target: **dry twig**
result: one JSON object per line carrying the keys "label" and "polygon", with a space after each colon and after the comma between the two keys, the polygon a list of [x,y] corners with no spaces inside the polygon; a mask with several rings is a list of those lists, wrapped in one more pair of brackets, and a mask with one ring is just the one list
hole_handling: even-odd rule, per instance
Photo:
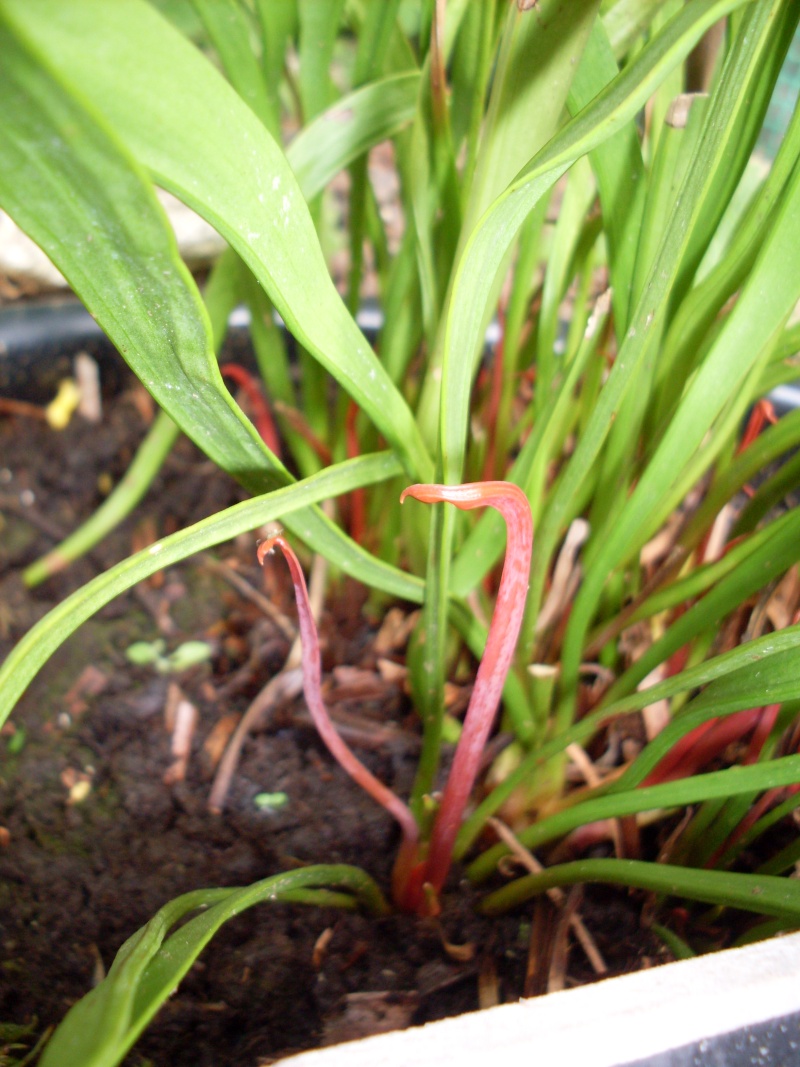
{"label": "dry twig", "polygon": [[[532,873],[540,873],[544,868],[528,849],[522,845],[507,825],[493,816],[488,822],[521,865]],[[577,914],[573,914],[568,921],[596,974],[606,974],[608,969],[591,935]],[[560,887],[552,887],[546,891],[548,897],[557,907],[562,908],[566,905],[567,896]]]}
{"label": "dry twig", "polygon": [[236,590],[239,594],[259,608],[278,628],[289,641],[295,641],[297,634],[297,629],[289,618],[285,615],[265,596],[243,577],[227,562],[218,560],[208,553],[204,553],[201,558],[205,566],[221,577]]}

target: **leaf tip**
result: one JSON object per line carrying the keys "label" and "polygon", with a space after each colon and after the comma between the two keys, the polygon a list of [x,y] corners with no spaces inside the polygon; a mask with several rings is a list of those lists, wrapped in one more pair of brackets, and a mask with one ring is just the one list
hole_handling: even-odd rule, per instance
{"label": "leaf tip", "polygon": [[281,534],[276,534],[257,544],[257,562],[263,567],[266,556],[272,555],[276,546],[283,548],[288,546]]}

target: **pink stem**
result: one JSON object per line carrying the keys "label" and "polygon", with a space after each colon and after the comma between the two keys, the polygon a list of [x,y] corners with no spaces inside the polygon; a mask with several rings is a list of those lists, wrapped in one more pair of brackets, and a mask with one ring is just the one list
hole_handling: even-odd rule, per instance
{"label": "pink stem", "polygon": [[[753,408],[747,426],[735,453],[738,456],[744,451],[757,439],[766,423],[776,424],[778,420],[773,404],[767,398],[761,398]],[[755,490],[748,484],[742,487],[747,496],[752,498]]]}
{"label": "pink stem", "polygon": [[[434,485],[415,485],[403,491],[401,502],[408,496],[427,503],[448,502],[464,510],[491,505],[503,515],[508,529],[506,555],[495,607],[482,660],[477,675],[450,773],[434,823],[429,850],[425,880],[437,896],[440,892],[450,868],[454,843],[479,771],[482,754],[495,721],[505,679],[511,664],[522,620],[528,587],[533,537],[532,519],[529,502],[521,489],[507,481],[489,481],[456,486]],[[417,910],[424,907],[424,901],[418,901]]]}
{"label": "pink stem", "polygon": [[736,450],[737,456],[747,449],[757,438],[767,422],[775,426],[778,420],[773,404],[768,399],[762,398],[754,405],[747,426]]}
{"label": "pink stem", "polygon": [[781,707],[780,702],[763,707],[755,730],[751,738],[747,753],[743,761],[746,766],[757,762],[766,741],[774,726]]}
{"label": "pink stem", "polygon": [[310,605],[303,571],[292,549],[282,536],[277,535],[259,545],[257,555],[259,563],[263,565],[265,556],[278,546],[281,550],[289,567],[295,591],[301,640],[303,649],[303,686],[305,698],[313,721],[320,736],[330,752],[350,777],[392,815],[400,825],[403,836],[403,850],[409,854],[414,851],[418,835],[418,827],[410,809],[394,793],[367,770],[337,733],[321,695],[321,659],[317,631]]}

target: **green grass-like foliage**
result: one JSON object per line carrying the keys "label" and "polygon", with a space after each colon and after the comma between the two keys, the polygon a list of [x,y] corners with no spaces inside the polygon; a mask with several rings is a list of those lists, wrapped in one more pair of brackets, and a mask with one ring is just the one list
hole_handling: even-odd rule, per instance
{"label": "green grass-like foliage", "polygon": [[[192,0],[170,5],[175,25],[149,0],[0,0],[0,205],[46,250],[163,410],[118,492],[83,530],[24,575],[32,585],[88,548],[139,501],[180,431],[252,493],[252,499],[121,562],[66,600],[27,634],[0,669],[0,723],[53,650],[91,614],[148,574],[272,519],[286,523],[286,542],[301,543],[382,596],[423,604],[407,660],[422,731],[421,759],[410,798],[395,798],[420,884],[394,897],[432,911],[453,853],[477,883],[496,878],[507,844],[476,848],[490,816],[502,817],[547,868],[491,892],[486,911],[513,906],[553,885],[594,879],[768,917],[741,939],[799,925],[793,845],[772,837],[796,808],[800,775],[796,719],[800,704],[800,513],[782,506],[796,473],[800,415],[761,427],[766,395],[795,377],[800,332],[792,316],[800,296],[800,115],[795,113],[774,161],[752,156],[800,11],[791,0],[541,0],[535,5],[397,0],[325,4]],[[404,485],[443,486],[440,503],[464,483],[489,482],[516,485],[534,523],[533,555],[514,595],[521,631],[503,689],[503,726],[513,737],[463,822],[465,795],[432,810],[429,797],[440,787],[444,684],[458,647],[493,662],[500,655],[490,630],[507,530],[498,513],[398,505]],[[72,1013],[93,1012],[104,1058],[42,1061],[116,1063],[176,981],[128,988],[128,973],[153,974],[168,926],[191,905],[176,902],[127,944],[107,981]],[[233,400],[216,365],[231,308],[248,304],[258,366],[280,435],[267,445]],[[152,186],[167,188],[214,225],[229,243],[201,294],[181,261]],[[568,784],[568,746],[602,752],[622,721],[658,704],[665,726],[612,774],[579,793]],[[665,828],[666,864],[579,858],[587,827],[646,818]],[[704,74],[708,93],[686,97],[688,60],[701,38],[722,19],[726,31]],[[385,316],[373,349],[354,319],[367,263]],[[367,154],[389,140],[398,188],[394,204],[381,203]],[[231,898],[207,890],[208,910],[183,927],[198,952]],[[332,225],[328,183],[349,170],[347,233]],[[350,264],[334,283],[327,261],[345,243]],[[574,861],[547,866],[553,848],[579,848]],[[294,359],[274,321],[276,310],[297,344]],[[485,328],[495,318],[501,340],[485,354]]]}
{"label": "green grass-like foliage", "polygon": [[[120,949],[105,979],[71,1010],[48,1045],[39,1063],[44,1067],[108,1067],[121,1061],[166,999],[171,995],[209,940],[224,923],[254,905],[265,902],[292,902],[349,908],[360,907],[367,913],[378,917],[388,909],[378,887],[361,870],[343,865],[320,865],[270,877],[245,888],[196,890],[167,903],[145,926],[130,937]],[[344,892],[332,892],[331,886]]]}

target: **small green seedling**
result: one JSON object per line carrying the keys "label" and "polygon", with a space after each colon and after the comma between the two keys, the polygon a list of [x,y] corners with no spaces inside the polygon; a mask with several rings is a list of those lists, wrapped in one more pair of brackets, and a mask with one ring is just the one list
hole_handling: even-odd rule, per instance
{"label": "small green seedling", "polygon": [[260,792],[254,798],[254,804],[258,810],[271,812],[280,810],[289,804],[289,796],[284,792]]}
{"label": "small green seedling", "polygon": [[17,727],[10,737],[7,743],[7,753],[10,755],[17,755],[21,752],[25,745],[27,737],[25,729]]}
{"label": "small green seedling", "polygon": [[125,651],[128,660],[138,666],[151,666],[160,674],[166,675],[177,674],[208,661],[212,654],[212,647],[205,641],[188,641],[183,643],[170,653],[165,654],[166,644],[164,640],[159,638],[151,642],[135,642]]}

